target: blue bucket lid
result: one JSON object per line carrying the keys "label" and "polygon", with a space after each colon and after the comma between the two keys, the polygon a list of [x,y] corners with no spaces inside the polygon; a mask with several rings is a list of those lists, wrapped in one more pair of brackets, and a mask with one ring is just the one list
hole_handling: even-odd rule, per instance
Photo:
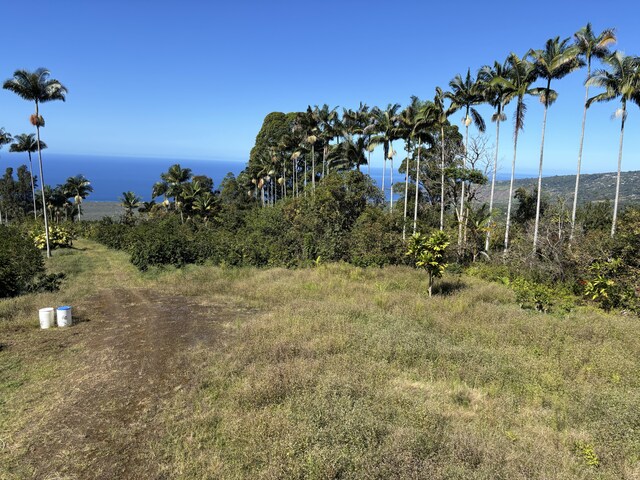
{"label": "blue bucket lid", "polygon": [[57,308],[59,309],[57,310],[71,310],[71,306],[61,306]]}

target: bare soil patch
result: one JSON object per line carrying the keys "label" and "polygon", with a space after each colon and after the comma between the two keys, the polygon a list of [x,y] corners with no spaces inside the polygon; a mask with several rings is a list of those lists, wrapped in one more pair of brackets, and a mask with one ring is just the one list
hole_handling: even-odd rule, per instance
{"label": "bare soil patch", "polygon": [[198,365],[194,365],[190,353],[197,348],[215,348],[222,331],[221,323],[237,317],[240,313],[222,305],[209,305],[196,298],[172,295],[148,289],[114,289],[101,292],[75,307],[77,324],[67,330],[62,343],[65,347],[80,346],[75,364],[60,367],[68,370],[51,396],[53,404],[45,417],[32,423],[15,440],[25,454],[23,466],[36,478],[165,478],[152,446],[162,433],[160,415],[165,404],[178,392],[197,386]]}

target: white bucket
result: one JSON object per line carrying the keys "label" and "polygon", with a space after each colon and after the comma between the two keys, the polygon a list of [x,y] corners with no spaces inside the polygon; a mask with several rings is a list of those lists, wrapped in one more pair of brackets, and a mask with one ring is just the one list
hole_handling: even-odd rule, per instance
{"label": "white bucket", "polygon": [[50,307],[39,309],[39,315],[40,327],[43,329],[47,329],[54,326],[54,308]]}
{"label": "white bucket", "polygon": [[72,310],[70,306],[62,306],[57,308],[56,312],[57,322],[58,327],[64,327],[72,325]]}

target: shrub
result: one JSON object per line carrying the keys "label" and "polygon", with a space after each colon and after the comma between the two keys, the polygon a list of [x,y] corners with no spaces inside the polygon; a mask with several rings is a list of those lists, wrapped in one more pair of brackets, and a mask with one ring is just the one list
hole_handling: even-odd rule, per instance
{"label": "shrub", "polygon": [[44,273],[44,262],[41,254],[30,238],[14,228],[0,225],[0,297],[14,296],[27,291],[34,278],[38,275]]}
{"label": "shrub", "polygon": [[349,243],[351,261],[354,265],[363,267],[372,266],[382,266],[390,264],[398,264],[403,262],[404,252],[400,233],[396,227],[393,217],[379,208],[370,206],[359,216],[351,232]]}
{"label": "shrub", "polygon": [[156,222],[148,222],[140,225],[132,231],[132,238],[128,249],[131,254],[131,261],[140,271],[145,271],[151,266],[171,265],[179,267],[189,263],[194,263],[196,259],[196,250],[193,245],[189,229],[186,225],[180,225],[178,218],[166,218],[168,219]]}
{"label": "shrub", "polygon": [[[73,243],[74,236],[71,230],[61,225],[49,225],[49,244],[51,249],[62,247],[63,248],[70,248]],[[42,227],[38,227],[31,232],[36,247],[42,250],[46,249],[46,238],[45,233]]]}

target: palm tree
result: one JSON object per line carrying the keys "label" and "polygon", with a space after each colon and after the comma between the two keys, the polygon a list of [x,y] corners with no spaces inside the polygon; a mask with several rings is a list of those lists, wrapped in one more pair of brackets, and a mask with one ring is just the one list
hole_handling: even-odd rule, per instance
{"label": "palm tree", "polygon": [[[592,30],[591,23],[587,23],[587,25],[574,34],[575,45],[578,50],[578,54],[582,56],[586,62],[587,66],[587,81],[591,75],[591,64],[592,58],[604,59],[611,55],[608,46],[616,42],[615,30],[611,29],[605,29],[600,35],[596,36]],[[585,101],[579,147],[575,188],[571,222],[570,240],[573,239],[575,224],[581,165],[587,110],[587,103],[589,96],[589,85],[585,86]]]}
{"label": "palm tree", "polygon": [[191,168],[182,168],[179,164],[175,164],[168,168],[167,172],[161,174],[161,179],[166,185],[166,190],[163,192],[161,187],[157,183],[154,187],[155,193],[161,194],[165,194],[169,197],[174,197],[175,207],[179,210],[181,218],[181,222],[184,222],[182,203],[182,194],[183,184],[189,181],[192,176]]}
{"label": "palm tree", "polygon": [[[12,141],[12,136],[2,128],[0,128],[0,147],[1,149],[3,145],[8,144]],[[2,223],[2,213],[0,210],[0,226]]]}
{"label": "palm tree", "polygon": [[504,113],[504,108],[510,99],[508,92],[500,83],[490,83],[496,78],[502,78],[508,75],[509,64],[506,60],[503,64],[495,61],[493,67],[487,65],[482,67],[478,73],[478,80],[484,83],[485,87],[484,91],[487,103],[496,109],[491,118],[492,121],[496,123],[496,143],[490,195],[490,199],[488,217],[488,224],[486,229],[485,250],[488,253],[490,241],[490,233],[492,221],[492,214],[498,159],[500,131],[500,122],[506,120],[506,116]]}
{"label": "palm tree", "polygon": [[[401,105],[397,104],[389,104],[385,110],[374,107],[374,116],[375,130],[376,134],[371,139],[371,143],[376,145],[383,144],[384,162],[382,180],[382,189],[383,195],[386,200],[385,187],[385,181],[386,163],[388,159],[392,159],[394,154],[392,142],[398,138],[398,111]],[[391,186],[391,210],[393,203],[393,186]],[[391,183],[393,182],[391,173]],[[391,166],[393,171],[393,164]]]}
{"label": "palm tree", "polygon": [[[10,147],[10,152],[27,152],[29,160],[31,181],[32,194],[33,200],[34,218],[37,218],[36,198],[35,191],[35,186],[31,153],[35,153],[38,148],[37,142],[34,133],[30,134],[22,134],[18,135],[14,138],[14,142]],[[44,141],[40,141],[40,148],[43,149],[48,148]]]}
{"label": "palm tree", "polygon": [[533,251],[536,253],[542,191],[541,187],[544,152],[544,142],[548,107],[554,103],[557,98],[557,92],[551,89],[551,81],[560,79],[581,66],[583,62],[578,57],[577,47],[569,45],[569,37],[561,41],[559,37],[547,40],[544,50],[529,50],[528,55],[534,60],[534,65],[539,77],[546,80],[546,86],[532,89],[533,94],[539,96],[540,100],[544,107],[539,169],[535,224],[534,228]]}
{"label": "palm tree", "polygon": [[[482,92],[482,85],[471,76],[469,68],[464,81],[459,74],[449,83],[452,92],[446,92],[445,97],[451,100],[450,109],[454,112],[461,109],[465,109],[465,115],[463,121],[465,128],[465,155],[463,159],[463,166],[466,170],[467,165],[468,147],[468,135],[469,125],[473,122],[482,134],[486,128],[484,120],[474,106],[484,103],[484,98]],[[461,202],[459,215],[458,249],[460,254],[462,250],[463,232],[463,227],[466,218],[464,206],[465,196],[465,181],[463,180],[461,187]]]}
{"label": "palm tree", "polygon": [[532,63],[525,58],[520,58],[512,52],[507,59],[508,68],[505,72],[505,76],[492,79],[491,85],[499,85],[505,90],[506,94],[505,103],[516,98],[516,107],[514,115],[514,144],[506,220],[505,232],[504,249],[505,253],[508,251],[511,220],[511,213],[515,175],[515,169],[517,153],[518,134],[524,127],[524,120],[527,107],[524,101],[525,95],[533,93],[530,87],[537,77],[537,73]]}
{"label": "palm tree", "polygon": [[120,197],[121,205],[125,211],[125,218],[127,222],[131,221],[133,214],[134,209],[138,208],[140,204],[141,198],[131,191],[127,191],[122,193],[122,197]]}
{"label": "palm tree", "polygon": [[[422,102],[415,96],[411,96],[411,103],[399,114],[399,131],[405,143],[405,149],[407,153],[405,165],[405,186],[404,199],[403,222],[403,231],[402,236],[403,242],[406,238],[406,225],[408,202],[408,189],[409,179],[410,161],[412,146],[414,142],[414,129],[416,125],[416,118],[417,112]],[[416,186],[418,183],[417,176],[416,178]]]}
{"label": "palm tree", "polygon": [[634,56],[627,56],[618,51],[605,60],[612,70],[597,70],[587,81],[587,86],[596,86],[605,88],[606,91],[587,100],[587,108],[594,102],[602,102],[620,98],[621,105],[614,115],[621,118],[621,126],[618,159],[618,165],[611,236],[615,236],[617,217],[621,171],[621,166],[623,149],[624,129],[627,113],[626,105],[629,100],[640,107],[640,57]]}
{"label": "palm tree", "polygon": [[448,117],[455,111],[450,107],[446,108],[444,104],[445,98],[449,98],[447,96],[440,87],[436,87],[436,94],[434,98],[433,103],[435,122],[440,128],[441,158],[441,192],[440,205],[441,209],[440,214],[440,229],[442,232],[444,225],[444,209],[445,187],[445,143],[444,126],[448,124]]}
{"label": "palm tree", "polygon": [[314,109],[318,123],[319,132],[318,137],[322,145],[323,154],[322,177],[325,177],[325,171],[330,141],[336,136],[334,125],[337,117],[337,106],[330,110],[329,105],[325,104],[320,108],[316,107]]}
{"label": "palm tree", "polygon": [[[39,104],[42,103],[55,100],[65,100],[67,89],[57,80],[49,78],[50,72],[44,68],[39,68],[33,72],[25,70],[15,70],[13,78],[4,81],[3,88],[13,92],[22,98],[26,100],[35,102],[35,113],[31,118],[31,122],[36,128],[38,157],[40,170],[40,179],[41,185],[45,186],[42,163],[40,135],[40,127],[44,125],[44,120],[39,113]],[[44,215],[47,257],[51,256],[49,240],[48,222],[45,210]],[[44,189],[41,189],[43,205],[45,205]]]}
{"label": "palm tree", "polygon": [[81,205],[83,200],[87,197],[89,193],[93,192],[93,188],[88,180],[82,175],[77,175],[67,179],[63,187],[63,190],[68,199],[69,198],[73,197],[77,208],[78,216],[79,221],[82,213],[82,209]]}

